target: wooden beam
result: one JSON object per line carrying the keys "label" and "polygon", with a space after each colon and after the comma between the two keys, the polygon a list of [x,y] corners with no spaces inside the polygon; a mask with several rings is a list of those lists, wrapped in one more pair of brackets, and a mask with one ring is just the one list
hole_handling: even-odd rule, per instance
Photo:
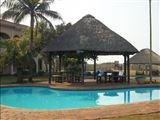
{"label": "wooden beam", "polygon": [[82,81],[84,84],[84,71],[85,73],[84,64],[84,55],[80,56],[82,57]]}
{"label": "wooden beam", "polygon": [[62,62],[62,54],[59,54],[59,72],[61,72]]}
{"label": "wooden beam", "polygon": [[129,55],[127,55],[127,73],[128,79],[128,83],[130,83],[130,64]]}
{"label": "wooden beam", "polygon": [[50,52],[48,57],[49,67],[49,82],[48,80],[49,84],[51,84],[51,80],[52,74],[51,75],[52,69],[51,71],[52,67],[52,61],[51,63],[52,59],[52,56]]}
{"label": "wooden beam", "polygon": [[93,59],[94,61],[94,79],[96,79],[96,55],[95,54]]}
{"label": "wooden beam", "polygon": [[126,79],[126,55],[124,55],[124,71],[125,81]]}

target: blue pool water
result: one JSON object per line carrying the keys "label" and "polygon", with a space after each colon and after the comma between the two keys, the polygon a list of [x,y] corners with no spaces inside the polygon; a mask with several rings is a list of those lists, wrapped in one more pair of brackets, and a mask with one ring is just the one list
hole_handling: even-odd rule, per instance
{"label": "blue pool water", "polygon": [[143,101],[148,101],[153,100],[160,99],[160,88],[154,87],[156,88],[150,87],[152,88],[136,88],[124,89],[104,90],[85,90],[81,91],[71,90],[73,91],[65,90],[57,90],[46,87],[2,87],[0,91],[0,96],[1,96],[0,100],[0,104],[15,107],[21,108],[38,109],[58,109],[75,108],[90,107],[103,105],[124,104]]}

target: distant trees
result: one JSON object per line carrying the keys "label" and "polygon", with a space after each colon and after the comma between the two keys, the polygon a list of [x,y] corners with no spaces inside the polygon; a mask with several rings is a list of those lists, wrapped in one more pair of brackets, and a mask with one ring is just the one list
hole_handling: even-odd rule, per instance
{"label": "distant trees", "polygon": [[40,34],[41,32],[41,49],[43,49],[46,45],[50,43],[50,41],[55,39],[60,36],[63,32],[67,30],[72,26],[71,23],[65,24],[63,23],[59,25],[54,26],[56,27],[51,27],[47,22],[43,21],[42,21],[38,23],[36,29],[37,27],[37,30]]}
{"label": "distant trees", "polygon": [[[71,23],[65,24],[63,23],[59,25],[55,26],[55,29],[54,27],[50,27],[45,21],[40,21],[42,22],[38,23],[37,31],[40,33],[41,33],[41,39],[39,49],[41,50],[47,46],[51,41],[53,41],[59,37],[64,32],[69,29],[72,25]],[[43,57],[43,59],[45,63],[46,68],[47,68],[48,60],[47,54],[41,52],[41,54]],[[54,62],[53,65],[57,64],[57,62]],[[54,68],[56,69],[55,65]]]}

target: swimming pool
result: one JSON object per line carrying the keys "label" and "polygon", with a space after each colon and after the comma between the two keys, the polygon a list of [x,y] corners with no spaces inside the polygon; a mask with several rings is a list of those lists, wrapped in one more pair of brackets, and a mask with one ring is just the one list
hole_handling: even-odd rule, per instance
{"label": "swimming pool", "polygon": [[40,109],[59,109],[76,108],[80,108],[97,106],[106,105],[124,104],[143,101],[148,101],[153,100],[160,99],[160,88],[156,87],[138,88],[120,89],[106,90],[60,90],[52,89],[48,87],[33,87],[25,86],[23,87],[2,87],[0,91],[1,99],[0,104],[19,108]]}

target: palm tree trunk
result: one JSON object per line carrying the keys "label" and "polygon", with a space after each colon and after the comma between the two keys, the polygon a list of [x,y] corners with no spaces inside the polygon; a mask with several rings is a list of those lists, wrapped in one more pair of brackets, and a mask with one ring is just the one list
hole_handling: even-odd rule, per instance
{"label": "palm tree trunk", "polygon": [[31,13],[31,17],[30,26],[30,49],[32,53],[33,47],[33,34],[34,30],[33,32],[34,24],[34,18],[33,13]]}
{"label": "palm tree trunk", "polygon": [[[32,63],[32,59],[33,61],[32,56],[33,58],[32,54],[34,45],[33,44],[33,34],[34,30],[33,32],[34,26],[34,17],[33,13],[31,13],[31,17],[30,26],[30,63]],[[33,69],[31,64],[29,66],[30,75],[29,78],[29,82],[33,82],[32,78],[33,76]]]}

